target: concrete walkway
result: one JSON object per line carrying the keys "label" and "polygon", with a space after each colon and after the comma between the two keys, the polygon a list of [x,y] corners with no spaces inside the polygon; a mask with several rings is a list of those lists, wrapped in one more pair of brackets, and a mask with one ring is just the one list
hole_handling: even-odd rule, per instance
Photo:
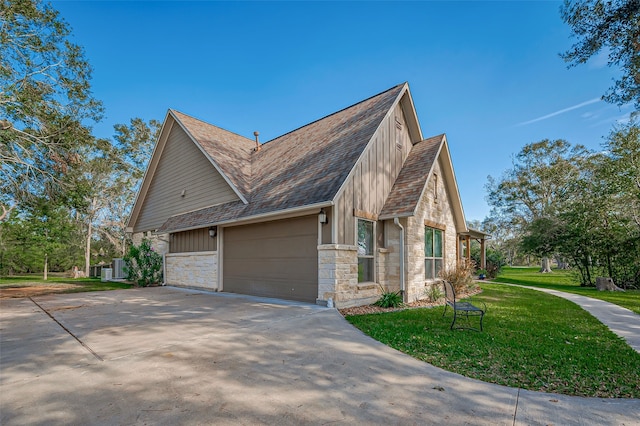
{"label": "concrete walkway", "polygon": [[161,287],[118,291],[44,296],[31,299],[0,300],[0,425],[90,424],[101,425],[277,424],[282,425],[316,424],[483,425],[640,425],[640,400],[587,398],[533,392],[481,382],[436,368],[381,344],[355,329],[334,309],[282,301]]}
{"label": "concrete walkway", "polygon": [[631,347],[640,353],[640,316],[632,311],[621,306],[597,299],[570,293],[563,292],[551,289],[514,284],[490,282],[496,284],[507,285],[521,287],[548,293],[571,301],[580,306],[608,327],[612,332],[625,339]]}

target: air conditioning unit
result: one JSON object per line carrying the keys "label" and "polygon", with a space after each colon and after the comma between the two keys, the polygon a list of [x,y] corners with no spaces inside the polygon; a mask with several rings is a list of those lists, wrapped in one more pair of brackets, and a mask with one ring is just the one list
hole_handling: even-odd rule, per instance
{"label": "air conditioning unit", "polygon": [[112,272],[113,272],[112,268],[102,268],[101,273],[101,282],[105,282],[113,280],[112,279]]}
{"label": "air conditioning unit", "polygon": [[126,265],[126,263],[124,259],[119,258],[115,258],[114,260],[113,258],[113,279],[126,279],[126,275],[127,275],[124,269]]}

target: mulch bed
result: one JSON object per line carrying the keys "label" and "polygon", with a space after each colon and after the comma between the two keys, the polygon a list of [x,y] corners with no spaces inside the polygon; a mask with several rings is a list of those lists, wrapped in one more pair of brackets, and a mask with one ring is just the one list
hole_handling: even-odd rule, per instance
{"label": "mulch bed", "polygon": [[[371,314],[391,312],[408,309],[423,308],[430,308],[444,305],[444,298],[443,298],[435,302],[430,302],[426,300],[420,300],[402,305],[404,306],[393,308],[384,308],[372,305],[353,307],[340,309],[338,310],[343,316],[347,316]],[[457,298],[462,299],[483,292],[478,286],[477,288],[465,293],[459,294]]]}

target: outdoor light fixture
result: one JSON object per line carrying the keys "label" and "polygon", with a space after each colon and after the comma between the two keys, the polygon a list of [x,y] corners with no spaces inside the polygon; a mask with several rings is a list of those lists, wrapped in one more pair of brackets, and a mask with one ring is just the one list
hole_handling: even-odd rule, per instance
{"label": "outdoor light fixture", "polygon": [[323,208],[321,210],[318,216],[320,224],[327,224],[328,222],[328,218]]}
{"label": "outdoor light fixture", "polygon": [[209,235],[211,238],[215,238],[217,235],[217,227],[210,227],[208,233],[209,231]]}

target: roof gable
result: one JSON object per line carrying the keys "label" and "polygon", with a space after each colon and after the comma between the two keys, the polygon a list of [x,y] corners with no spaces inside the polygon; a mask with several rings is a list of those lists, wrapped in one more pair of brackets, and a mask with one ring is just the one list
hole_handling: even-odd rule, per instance
{"label": "roof gable", "polygon": [[401,217],[414,216],[419,202],[423,196],[429,180],[433,173],[436,163],[440,159],[442,163],[442,173],[444,177],[444,182],[453,211],[454,217],[458,232],[462,232],[467,230],[465,218],[446,138],[446,135],[442,134],[424,140],[414,145],[391,191],[379,218],[386,219]]}
{"label": "roof gable", "polygon": [[400,173],[393,186],[382,210],[380,214],[380,219],[386,219],[396,217],[400,217],[413,216],[422,195],[428,179],[431,174],[438,156],[445,140],[445,135],[443,134],[423,140],[414,145],[405,162]]}

